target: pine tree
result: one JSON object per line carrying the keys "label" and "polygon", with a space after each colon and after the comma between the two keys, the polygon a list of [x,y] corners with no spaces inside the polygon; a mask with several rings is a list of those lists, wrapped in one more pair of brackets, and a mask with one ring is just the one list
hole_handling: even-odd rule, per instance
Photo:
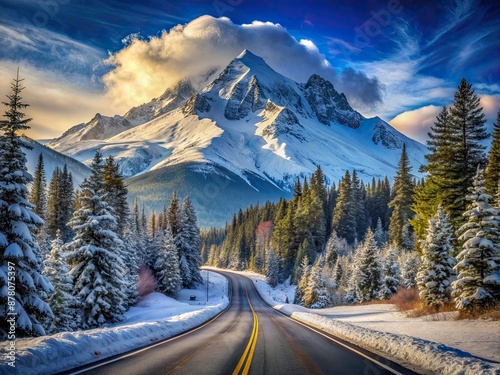
{"label": "pine tree", "polygon": [[457,274],[457,280],[452,283],[454,297],[457,308],[466,310],[473,313],[492,306],[500,301],[500,220],[499,211],[488,203],[492,197],[485,192],[483,171],[478,168],[470,193],[467,197],[471,203],[469,209],[463,214],[467,221],[459,230],[459,240],[462,244],[462,250],[457,257],[458,262],[455,267]]}
{"label": "pine tree", "polygon": [[46,192],[47,187],[44,164],[43,157],[42,153],[40,153],[34,173],[29,199],[30,203],[34,205],[34,209],[33,212],[37,214],[42,220],[45,220],[46,216],[47,201]]}
{"label": "pine tree", "polygon": [[312,308],[325,308],[332,305],[332,300],[329,288],[329,284],[325,277],[324,272],[325,261],[323,255],[320,255],[311,269],[308,280],[308,284],[304,296],[304,306]]}
{"label": "pine tree", "polygon": [[387,236],[386,233],[383,228],[382,221],[380,217],[378,217],[377,222],[377,224],[374,232],[374,236],[376,243],[379,248],[383,247],[387,240]]}
{"label": "pine tree", "polygon": [[401,157],[398,166],[398,171],[394,183],[394,197],[389,204],[389,205],[393,210],[390,221],[389,230],[389,238],[391,243],[399,247],[403,247],[405,238],[404,233],[404,228],[406,224],[408,224],[413,215],[411,210],[413,190],[414,188],[411,173],[412,168],[406,151],[406,144],[404,144],[402,150]]}
{"label": "pine tree", "polygon": [[105,199],[109,205],[113,208],[117,221],[117,232],[120,236],[124,235],[129,215],[129,207],[127,201],[128,190],[125,185],[124,180],[119,171],[119,167],[112,156],[110,156],[106,159],[103,171],[104,190],[106,195]]}
{"label": "pine tree", "polygon": [[406,289],[410,289],[416,286],[416,279],[418,270],[420,266],[420,258],[415,251],[404,251],[400,256],[399,261],[401,272],[401,281],[400,285]]}
{"label": "pine tree", "polygon": [[114,322],[122,320],[127,302],[125,291],[127,286],[125,278],[126,268],[121,258],[123,243],[116,233],[116,219],[112,210],[103,198],[104,192],[102,177],[102,155],[97,151],[90,167],[92,171],[91,176],[82,183],[80,200],[82,205],[81,209],[74,213],[73,217],[69,224],[76,232],[75,238],[64,247],[68,252],[67,259],[71,267],[70,273],[75,280],[74,295],[78,297],[82,306],[82,322],[83,328],[97,327],[107,322]]}
{"label": "pine tree", "polygon": [[[500,108],[497,114],[497,118],[492,135],[492,140],[491,147],[489,153],[487,166],[485,172],[485,185],[487,193],[494,197],[497,195],[500,178]],[[496,203],[499,205],[500,201]]]}
{"label": "pine tree", "polygon": [[374,238],[373,232],[369,229],[367,233],[364,245],[356,250],[354,269],[350,282],[352,286],[351,294],[355,301],[362,302],[378,298],[382,285],[382,271],[379,256],[379,251]]}
{"label": "pine tree", "polygon": [[47,198],[47,188],[43,158],[42,152],[40,153],[35,170],[30,192],[29,197],[29,202],[34,205],[34,211],[44,222],[44,224],[38,227],[34,232],[35,236],[33,237],[36,243],[39,245],[40,251],[36,256],[43,260],[47,258],[50,251],[51,242],[47,232],[46,224]]}
{"label": "pine tree", "polygon": [[203,282],[200,272],[200,268],[202,263],[200,253],[200,240],[199,229],[197,225],[197,220],[195,210],[188,196],[186,196],[183,200],[180,210],[179,220],[180,222],[180,228],[177,251],[180,256],[185,258],[189,272],[185,272],[183,276],[182,283],[185,288],[192,288]]}
{"label": "pine tree", "polygon": [[72,179],[71,175],[67,170],[66,164],[62,170],[58,167],[55,168],[49,185],[47,203],[47,233],[53,238],[55,238],[57,231],[60,231],[63,242],[67,242],[72,238],[74,233],[71,228],[67,225],[73,214],[75,205]]}
{"label": "pine tree", "polygon": [[47,231],[49,235],[53,238],[55,238],[58,230],[60,230],[59,225],[60,220],[59,219],[61,210],[60,199],[60,193],[61,171],[57,166],[53,173],[49,184],[47,204]]}
{"label": "pine tree", "polygon": [[172,233],[168,226],[164,233],[160,232],[157,237],[156,241],[158,241],[157,257],[155,265],[155,272],[158,286],[157,287],[158,291],[171,296],[176,296],[180,290],[182,285],[182,280],[179,267],[179,260]]}
{"label": "pine tree", "polygon": [[468,84],[466,80],[462,79],[454,98],[454,103],[450,111],[450,118],[453,133],[449,141],[452,148],[449,168],[450,182],[450,186],[444,186],[449,197],[450,206],[445,208],[455,226],[459,225],[463,223],[462,213],[466,210],[466,197],[468,193],[468,189],[472,184],[478,165],[483,168],[486,162],[485,147],[480,143],[490,137],[486,131],[484,114],[480,105],[480,98],[475,94],[471,84]]}
{"label": "pine tree", "polygon": [[310,273],[309,259],[306,254],[302,259],[298,273],[297,277],[299,281],[297,286],[295,290],[294,300],[294,304],[304,305],[304,294],[307,287]]}
{"label": "pine tree", "polygon": [[[9,102],[3,102],[7,109],[4,115],[7,119],[0,122],[0,180],[0,271],[3,277],[0,278],[0,337],[5,339],[8,335],[10,324],[9,320],[15,319],[16,337],[45,335],[45,331],[40,322],[48,318],[52,318],[53,314],[49,306],[41,297],[45,294],[53,291],[53,287],[47,278],[41,274],[41,259],[36,256],[40,251],[32,236],[34,230],[43,224],[43,220],[33,212],[34,206],[27,201],[27,186],[32,180],[32,176],[27,172],[26,159],[22,147],[30,149],[30,145],[23,141],[17,133],[23,130],[29,129],[28,123],[32,120],[26,117],[22,111],[29,105],[23,103],[21,95],[23,88],[18,74],[11,86],[12,94],[7,96]],[[15,277],[15,294],[9,286],[9,277]],[[14,306],[10,301],[15,300]]]}
{"label": "pine tree", "polygon": [[346,239],[351,244],[355,241],[357,232],[355,209],[352,196],[351,181],[351,177],[349,171],[346,171],[345,175],[341,181],[339,187],[339,191],[336,205],[334,211],[332,229],[336,231],[338,236]]}
{"label": "pine tree", "polygon": [[420,254],[422,254],[422,244],[426,235],[429,221],[436,211],[443,198],[444,193],[435,181],[433,176],[431,176],[415,189],[413,197],[414,202],[411,208],[415,215],[410,221],[411,224],[416,237],[415,246],[415,250]]}
{"label": "pine tree", "polygon": [[272,287],[276,287],[278,283],[279,267],[278,261],[275,256],[273,249],[270,249],[269,251],[266,269],[266,280],[268,284]]}
{"label": "pine tree", "polygon": [[52,242],[51,247],[50,257],[44,262],[45,266],[44,273],[50,280],[54,287],[54,291],[50,296],[48,302],[54,314],[53,325],[51,332],[68,331],[74,331],[78,329],[80,316],[78,314],[79,301],[72,295],[73,285],[73,281],[69,273],[69,268],[64,258],[62,249],[63,245],[59,230],[56,237]]}
{"label": "pine tree", "polygon": [[58,227],[61,232],[61,237],[64,242],[67,242],[73,238],[74,234],[73,230],[68,226],[68,223],[71,219],[73,215],[74,211],[74,201],[75,197],[74,195],[72,175],[68,170],[65,163],[60,177],[61,179],[59,187],[60,187],[59,197],[60,213]]}
{"label": "pine tree", "polygon": [[451,244],[452,229],[449,220],[442,207],[440,205],[434,218],[430,219],[427,232],[427,236],[422,247],[422,262],[417,277],[417,284],[420,292],[420,296],[424,303],[437,308],[441,305],[450,301],[451,289],[451,284],[455,275],[453,268],[455,261],[451,255],[453,251]]}
{"label": "pine tree", "polygon": [[400,282],[399,280],[400,276],[400,272],[399,265],[397,261],[397,257],[396,252],[393,248],[389,248],[385,259],[383,262],[383,267],[382,274],[383,272],[382,287],[378,297],[381,299],[390,299],[393,295],[397,293],[399,286]]}

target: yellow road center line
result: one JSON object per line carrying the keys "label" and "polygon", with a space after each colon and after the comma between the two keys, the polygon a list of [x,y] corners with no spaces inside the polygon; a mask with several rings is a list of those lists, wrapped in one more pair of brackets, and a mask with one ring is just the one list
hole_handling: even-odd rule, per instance
{"label": "yellow road center line", "polygon": [[249,299],[247,286],[244,284],[246,292],[247,299],[253,315],[253,327],[251,336],[243,354],[238,363],[237,366],[231,375],[238,375],[246,359],[246,363],[242,373],[242,375],[248,374],[249,368],[252,361],[253,355],[256,345],[258,334],[258,318]]}

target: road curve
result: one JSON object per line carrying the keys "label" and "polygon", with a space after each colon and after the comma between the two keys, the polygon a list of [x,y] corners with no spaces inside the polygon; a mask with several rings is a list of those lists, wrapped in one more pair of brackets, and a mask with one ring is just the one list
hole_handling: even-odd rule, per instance
{"label": "road curve", "polygon": [[155,345],[150,348],[133,352],[65,373],[65,374],[154,375],[179,374],[192,375],[217,374],[226,375],[248,374],[255,375],[272,374],[287,375],[316,374],[414,374],[413,372],[382,358],[344,343],[330,335],[318,331],[297,322],[276,311],[263,302],[250,279],[234,273],[221,271],[231,282],[232,297],[228,309],[209,323],[191,332]]}

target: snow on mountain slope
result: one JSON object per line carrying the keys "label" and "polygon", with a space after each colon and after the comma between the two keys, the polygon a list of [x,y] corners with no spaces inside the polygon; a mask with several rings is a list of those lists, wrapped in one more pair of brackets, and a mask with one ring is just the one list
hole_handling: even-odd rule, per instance
{"label": "snow on mountain slope", "polygon": [[49,142],[48,146],[55,149],[67,147],[78,142],[93,140],[103,140],[120,133],[133,127],[133,124],[123,117],[118,115],[112,117],[104,116],[98,113],[89,122],[77,125],[71,128],[60,137]]}
{"label": "snow on mountain slope", "polygon": [[63,168],[66,163],[68,170],[72,173],[73,181],[75,187],[79,186],[84,179],[90,176],[90,169],[81,163],[72,158],[62,154],[35,141],[28,138],[23,138],[27,143],[33,147],[32,151],[25,148],[22,148],[26,155],[28,171],[33,175],[37,164],[40,153],[42,153],[44,161],[44,165],[47,182],[49,182],[56,167]]}
{"label": "snow on mountain slope", "polygon": [[[426,147],[403,135],[379,118],[367,119],[351,108],[344,94],[337,92],[331,83],[315,74],[306,83],[300,84],[275,72],[264,60],[245,50],[212,80],[215,70],[205,76],[207,84],[200,90],[201,80],[197,79],[198,84],[192,84],[193,80],[184,80],[151,102],[132,109],[123,117],[117,116],[103,120],[105,131],[89,130],[97,127],[94,120],[71,129],[61,137],[48,145],[87,164],[97,148],[116,157],[124,175],[128,177],[182,164],[200,163],[204,165],[217,165],[235,174],[255,189],[248,176],[255,176],[285,191],[289,191],[298,176],[307,176],[320,164],[329,182],[336,182],[348,170],[356,169],[362,179],[394,177],[402,146],[406,143],[414,174],[418,175],[418,169],[425,161]],[[211,168],[201,168],[202,172]]]}

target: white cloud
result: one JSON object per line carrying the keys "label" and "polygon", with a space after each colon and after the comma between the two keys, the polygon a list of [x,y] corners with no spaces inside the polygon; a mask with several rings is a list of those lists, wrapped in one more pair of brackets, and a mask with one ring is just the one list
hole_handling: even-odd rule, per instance
{"label": "white cloud", "polygon": [[113,115],[112,104],[110,100],[104,97],[102,90],[93,90],[76,85],[65,79],[56,73],[45,70],[41,70],[24,63],[0,62],[0,94],[3,98],[10,93],[10,84],[16,75],[17,66],[20,68],[20,77],[24,79],[23,84],[25,88],[22,93],[23,101],[30,105],[25,111],[27,116],[34,119],[28,124],[32,127],[25,134],[35,139],[43,139],[56,137],[71,126],[83,122],[88,122],[97,111],[107,115]]}
{"label": "white cloud", "polygon": [[430,128],[434,123],[436,117],[441,110],[442,107],[432,105],[428,105],[414,110],[404,112],[398,115],[389,122],[392,126],[404,134],[425,144],[427,138],[427,134],[430,130]]}
{"label": "white cloud", "polygon": [[371,91],[378,92],[378,81],[369,79],[365,74],[354,75],[355,84],[345,85],[313,42],[309,40],[298,41],[292,36],[281,25],[268,22],[255,21],[250,24],[237,25],[227,18],[214,18],[210,16],[202,16],[184,25],[179,25],[157,37],[152,37],[148,40],[135,39],[130,44],[109,58],[108,63],[115,67],[103,79],[110,95],[116,102],[130,106],[143,103],[159,95],[168,87],[185,77],[198,74],[202,74],[215,67],[222,68],[242,51],[247,49],[260,56],[276,71],[299,82],[304,82],[315,72],[332,81],[340,91],[345,91],[346,95],[355,102],[367,104],[363,101],[374,99],[360,95],[368,85]]}

